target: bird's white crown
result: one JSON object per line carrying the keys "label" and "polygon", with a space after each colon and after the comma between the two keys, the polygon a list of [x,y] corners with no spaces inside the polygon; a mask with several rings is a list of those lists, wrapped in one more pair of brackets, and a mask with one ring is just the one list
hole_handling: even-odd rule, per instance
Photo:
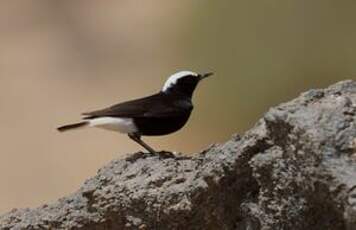
{"label": "bird's white crown", "polygon": [[165,83],[162,89],[163,92],[167,91],[168,89],[174,85],[175,85],[178,80],[179,79],[188,76],[194,76],[198,77],[198,74],[194,72],[190,71],[181,71],[176,73],[172,75],[171,75]]}

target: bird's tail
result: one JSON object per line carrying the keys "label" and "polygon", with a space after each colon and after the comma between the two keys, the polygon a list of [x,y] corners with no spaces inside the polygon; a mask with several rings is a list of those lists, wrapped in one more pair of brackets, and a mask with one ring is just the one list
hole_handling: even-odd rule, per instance
{"label": "bird's tail", "polygon": [[90,124],[89,123],[88,121],[84,121],[82,122],[76,123],[62,126],[57,128],[58,131],[62,132],[70,130],[84,127]]}

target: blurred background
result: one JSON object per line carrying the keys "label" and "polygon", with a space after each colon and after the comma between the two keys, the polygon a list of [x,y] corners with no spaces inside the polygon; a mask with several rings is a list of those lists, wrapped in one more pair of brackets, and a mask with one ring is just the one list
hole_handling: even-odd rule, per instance
{"label": "blurred background", "polygon": [[249,0],[224,1],[182,0],[178,1],[98,0],[26,0],[2,0],[0,6],[0,213],[14,208],[31,207],[52,201],[76,190],[85,179],[95,174],[96,170],[110,160],[142,148],[123,135],[95,129],[90,129],[60,134],[54,128],[65,123],[78,121],[80,113],[108,106],[114,103],[154,93],[159,90],[168,76],[179,70],[191,70],[199,72],[214,71],[216,75],[201,84],[194,97],[195,108],[190,121],[180,132],[168,136],[145,138],[155,149],[164,149],[192,154],[215,142],[224,142],[234,133],[242,133],[252,126],[270,107],[289,100],[307,89],[324,87],[343,79],[356,78],[356,1],[352,0],[271,0],[267,1]]}

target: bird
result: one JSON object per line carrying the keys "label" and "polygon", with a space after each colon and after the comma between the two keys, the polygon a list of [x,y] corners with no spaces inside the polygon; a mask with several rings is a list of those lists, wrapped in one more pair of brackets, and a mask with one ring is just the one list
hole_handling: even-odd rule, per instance
{"label": "bird", "polygon": [[89,112],[82,113],[82,121],[77,123],[68,124],[57,128],[58,131],[62,132],[87,127],[95,127],[117,132],[128,135],[128,137],[140,145],[152,154],[158,154],[154,149],[142,140],[142,136],[157,136],[170,134],[179,130],[187,123],[193,109],[192,96],[199,82],[214,74],[211,72],[200,74],[190,71],[179,71],[168,78],[159,92],[149,96],[116,104],[106,108]]}

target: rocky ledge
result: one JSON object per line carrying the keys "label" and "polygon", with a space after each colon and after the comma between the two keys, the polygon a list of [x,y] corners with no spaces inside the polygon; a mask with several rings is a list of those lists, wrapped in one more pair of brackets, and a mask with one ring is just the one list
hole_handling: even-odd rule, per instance
{"label": "rocky ledge", "polygon": [[291,101],[270,109],[258,122],[256,126],[242,136],[235,135],[226,143],[213,145],[207,149],[191,157],[175,155],[168,153],[158,156],[142,153],[131,154],[127,158],[114,160],[99,170],[96,176],[85,181],[82,187],[75,193],[60,199],[54,203],[31,209],[14,210],[0,217],[0,229],[163,229],[186,229],[269,230],[356,230],[356,81],[343,81],[326,89],[310,90]]}

